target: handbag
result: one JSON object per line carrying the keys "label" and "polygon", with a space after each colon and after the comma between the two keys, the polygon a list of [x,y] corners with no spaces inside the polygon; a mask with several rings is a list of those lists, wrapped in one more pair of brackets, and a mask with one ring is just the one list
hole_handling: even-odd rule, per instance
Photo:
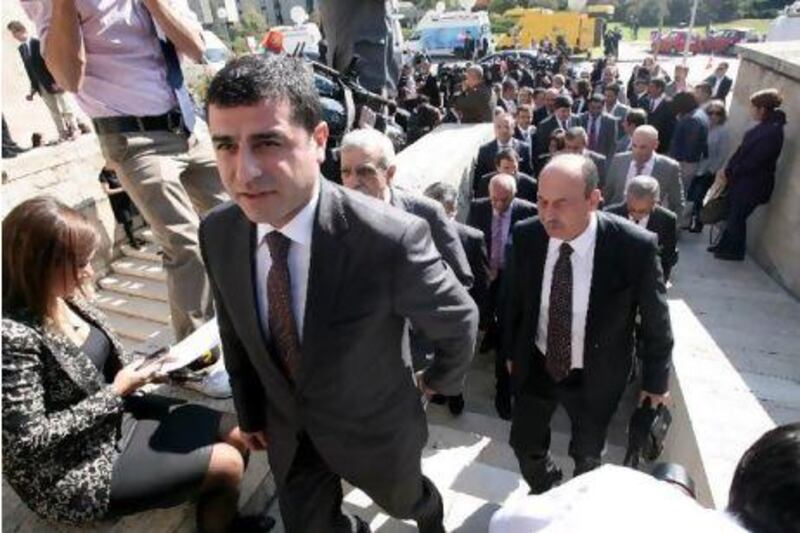
{"label": "handbag", "polygon": [[658,458],[663,450],[665,438],[672,421],[672,416],[666,405],[660,404],[657,408],[652,408],[648,397],[643,404],[634,411],[629,423],[628,432],[629,440],[628,447],[623,464],[637,469],[641,459],[652,462]]}
{"label": "handbag", "polygon": [[700,222],[705,225],[712,225],[720,222],[726,219],[728,215],[730,207],[730,202],[727,187],[717,195],[706,202],[701,209],[699,214]]}

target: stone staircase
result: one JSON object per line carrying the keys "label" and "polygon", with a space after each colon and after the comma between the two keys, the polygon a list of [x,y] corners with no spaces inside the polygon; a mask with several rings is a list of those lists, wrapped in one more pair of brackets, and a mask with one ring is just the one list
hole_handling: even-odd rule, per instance
{"label": "stone staircase", "polygon": [[120,247],[122,256],[110,264],[110,273],[98,281],[95,303],[105,314],[109,322],[123,341],[126,348],[133,350],[144,347],[153,347],[167,345],[175,341],[171,326],[169,306],[167,300],[166,273],[162,267],[158,248],[148,228],[138,234],[148,242],[138,250],[126,244]]}

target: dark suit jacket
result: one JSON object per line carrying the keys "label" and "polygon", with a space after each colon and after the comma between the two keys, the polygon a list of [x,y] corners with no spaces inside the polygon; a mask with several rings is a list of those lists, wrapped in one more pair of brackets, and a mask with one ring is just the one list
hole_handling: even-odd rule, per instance
{"label": "dark suit jacket", "polygon": [[776,110],[769,117],[747,131],[740,145],[726,165],[725,170],[728,179],[731,201],[755,202],[759,204],[768,202],[774,188],[776,164],[781,152],[784,139],[784,134],[783,130],[786,119],[782,110]]}
{"label": "dark suit jacket", "polygon": [[657,153],[668,154],[676,122],[676,117],[672,107],[671,100],[665,97],[655,111],[650,111],[649,106],[649,99],[647,105],[647,123],[657,129],[659,133],[659,144],[657,149]]}
{"label": "dark suit jacket", "polygon": [[670,145],[670,157],[680,162],[689,162],[696,163],[708,155],[708,142],[709,124],[701,117],[699,108],[693,112],[683,116],[677,120]]}
{"label": "dark suit jacket", "polygon": [[473,275],[471,271],[469,262],[454,225],[448,218],[442,206],[438,203],[428,198],[405,191],[396,187],[391,187],[391,205],[425,220],[429,226],[434,244],[447,265],[451,268],[460,282],[467,288],[471,287],[473,282]]}
{"label": "dark suit jacket", "polygon": [[[656,234],[658,241],[660,260],[665,280],[670,278],[671,269],[674,267],[678,260],[677,237],[677,216],[670,211],[660,206],[656,206],[654,210],[650,215],[646,229]],[[605,211],[619,216],[626,220],[630,220],[626,201],[614,205],[608,206]]]}
{"label": "dark suit jacket", "polygon": [[[560,127],[554,115],[553,115],[540,123],[537,128],[537,143],[533,150],[534,156],[535,157],[548,152],[550,136],[554,130],[559,129]],[[568,119],[567,127],[578,125],[578,117],[575,114]]]}
{"label": "dark suit jacket", "polygon": [[[479,178],[496,170],[495,157],[498,152],[498,143],[495,139],[479,147],[478,155],[473,172],[473,191],[475,192],[480,181]],[[530,158],[531,151],[530,146],[512,137],[510,143],[519,156],[519,171],[526,174],[531,175],[533,171]]]}
{"label": "dark suit jacket", "polygon": [[474,281],[469,293],[479,310],[482,324],[486,309],[489,284],[490,271],[489,260],[483,232],[477,229],[461,223],[455,222],[454,224],[463,247],[465,251],[474,277]]}
{"label": "dark suit jacket", "polygon": [[[606,113],[602,113],[600,117],[600,125],[597,140],[597,145],[593,150],[607,158],[611,158],[615,152],[616,148],[616,142],[618,138],[618,121],[612,116]],[[589,113],[586,112],[579,117],[579,125],[583,127],[587,132],[587,146],[588,148],[589,130],[588,132],[589,118]]]}
{"label": "dark suit jacket", "polygon": [[461,113],[461,123],[473,123],[492,122],[494,117],[494,111],[496,104],[496,97],[491,89],[483,83],[475,89],[457,94],[452,99],[451,106]]}
{"label": "dark suit jacket", "polygon": [[[516,177],[517,181],[517,191],[515,197],[528,201],[535,204],[537,202],[538,190],[538,185],[537,180],[526,174],[519,172]],[[488,190],[491,179],[498,172],[492,172],[483,175],[480,179],[474,195],[473,199],[485,198],[489,196]]]}
{"label": "dark suit jacket", "polygon": [[50,93],[58,92],[59,90],[53,77],[47,67],[41,54],[41,47],[39,39],[31,38],[27,44],[19,44],[18,49],[31,85],[31,92],[40,93],[42,89]]}
{"label": "dark suit jacket", "polygon": [[[719,87],[718,91],[714,94],[712,94],[712,99],[719,99],[725,101],[727,96],[729,92],[732,87],[732,80],[729,76],[725,75],[722,80]],[[704,80],[711,85],[712,93],[716,84],[716,77],[712,75]]]}
{"label": "dark suit jacket", "polygon": [[[488,198],[477,199],[472,201],[467,221],[468,225],[483,232],[487,251],[491,255],[492,245],[492,221],[493,213],[491,204]],[[515,223],[537,215],[537,211],[536,205],[521,199],[515,198],[512,202],[510,207],[511,211],[511,219],[509,227],[509,235]]]}
{"label": "dark suit jacket", "polygon": [[532,122],[538,129],[539,124],[543,121],[548,118],[548,112],[547,108],[543,106],[535,110],[532,117]]}
{"label": "dark suit jacket", "polygon": [[358,486],[380,487],[387,465],[404,470],[411,460],[417,464],[427,437],[427,425],[418,390],[411,375],[407,343],[402,342],[408,321],[435,346],[435,357],[425,372],[425,384],[444,395],[459,395],[474,350],[479,312],[466,290],[443,263],[424,221],[385,204],[322,179],[318,209],[315,213],[302,344],[302,355],[292,384],[271,352],[257,307],[254,260],[256,227],[235,204],[227,203],[215,208],[200,224],[200,244],[214,295],[223,349],[241,429],[248,432],[264,430],[269,440],[269,458],[279,490],[283,485],[297,447],[297,435],[305,431],[330,470]]}
{"label": "dark suit jacket", "polygon": [[442,107],[442,100],[441,93],[434,75],[428,75],[423,85],[418,92],[426,96],[430,99],[430,104],[436,107]]}
{"label": "dark suit jacket", "polygon": [[[583,387],[594,408],[613,412],[626,385],[632,361],[635,328],[642,343],[643,376],[642,389],[654,393],[667,392],[673,342],[663,276],[657,254],[656,236],[611,214],[599,212],[593,271],[586,322]],[[525,393],[530,373],[545,371],[543,359],[534,357],[542,283],[549,239],[544,227],[537,217],[517,224],[513,229],[511,253],[504,273],[504,346],[509,347],[504,356],[513,360],[512,384],[519,393]],[[641,325],[636,327],[636,315],[641,314]]]}
{"label": "dark suit jacket", "polygon": [[528,158],[531,159],[533,147],[536,141],[536,128],[532,126],[527,132],[523,132],[519,126],[516,126],[515,128],[513,137],[518,140],[528,145],[529,149]]}

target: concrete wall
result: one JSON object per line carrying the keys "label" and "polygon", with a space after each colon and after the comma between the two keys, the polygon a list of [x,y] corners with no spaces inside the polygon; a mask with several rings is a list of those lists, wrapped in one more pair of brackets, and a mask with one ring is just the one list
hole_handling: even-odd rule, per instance
{"label": "concrete wall", "polygon": [[784,99],[783,108],[787,116],[784,144],[777,168],[775,189],[769,204],[758,208],[748,223],[748,252],[771,276],[796,297],[800,298],[800,234],[797,230],[800,226],[800,143],[800,41],[787,42],[750,44],[740,47],[742,58],[734,88],[729,122],[737,145],[748,128],[752,126],[749,116],[749,96],[757,90],[773,87],[781,91]]}

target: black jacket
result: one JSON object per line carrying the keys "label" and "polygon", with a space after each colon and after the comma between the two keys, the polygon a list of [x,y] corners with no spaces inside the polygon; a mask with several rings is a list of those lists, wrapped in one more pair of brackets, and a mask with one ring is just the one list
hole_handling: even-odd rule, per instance
{"label": "black jacket", "polygon": [[[716,93],[712,95],[712,99],[719,99],[725,101],[727,96],[731,90],[733,81],[729,76],[725,75],[720,83],[720,85]],[[712,75],[708,77],[705,81],[711,85],[712,93],[716,84],[716,77]]]}
{"label": "black jacket", "polygon": [[[632,362],[635,330],[639,338],[642,363],[642,390],[659,394],[668,390],[673,342],[666,291],[658,255],[656,237],[647,231],[608,213],[597,212],[597,234],[585,335],[583,385],[586,398],[591,398],[593,406],[600,411],[614,411],[626,386]],[[544,371],[544,363],[533,356],[540,309],[540,298],[549,238],[538,216],[515,225],[512,235],[512,245],[504,273],[503,344],[506,348],[505,356],[513,360],[512,383],[516,391],[525,391],[530,373]],[[641,322],[637,327],[636,316],[641,316]]]}
{"label": "black jacket", "polygon": [[[487,251],[491,255],[492,245],[492,221],[493,213],[491,204],[488,198],[477,199],[472,201],[467,221],[468,225],[483,232]],[[516,223],[531,217],[536,216],[537,212],[536,205],[521,199],[515,198],[512,202],[510,207],[511,211],[511,220],[509,226],[509,234]]]}
{"label": "black jacket", "polygon": [[[517,191],[515,197],[535,204],[537,202],[538,188],[537,180],[527,174],[519,172],[516,176],[517,182]],[[485,198],[489,196],[488,189],[491,178],[497,174],[497,172],[492,172],[482,175],[474,192],[473,199]]]}
{"label": "black jacket", "polygon": [[[656,206],[654,210],[650,215],[646,229],[656,234],[658,241],[660,260],[665,280],[669,280],[671,271],[677,262],[679,254],[677,247],[677,216],[670,211],[660,206]],[[606,211],[628,220],[629,214],[626,201],[606,207]]]}
{"label": "black jacket", "polygon": [[764,120],[746,132],[739,147],[728,162],[725,169],[732,201],[740,199],[747,201],[754,201],[760,204],[768,202],[774,188],[776,164],[781,152],[784,139],[783,128],[786,122],[784,111],[776,110]]}
{"label": "black jacket", "polygon": [[494,111],[496,104],[496,97],[493,92],[489,87],[482,83],[476,88],[454,95],[452,99],[451,106],[459,112],[461,116],[461,123],[467,124],[472,123],[492,122],[494,117]]}
{"label": "black jacket", "polygon": [[673,110],[671,101],[666,95],[654,112],[650,110],[650,99],[646,102],[647,108],[647,124],[651,125],[657,129],[659,134],[659,144],[656,152],[663,154],[668,154],[676,122],[676,116]]}
{"label": "black jacket", "polygon": [[21,57],[30,82],[32,92],[40,93],[43,90],[52,93],[61,91],[58,87],[52,75],[48,69],[41,54],[41,47],[39,39],[31,38],[28,43],[20,44],[18,48]]}
{"label": "black jacket", "polygon": [[483,232],[466,224],[455,222],[454,224],[460,240],[468,259],[473,275],[473,285],[468,292],[478,307],[481,317],[481,323],[484,323],[484,316],[488,300],[487,296],[489,287],[490,268],[488,255]]}
{"label": "black jacket", "polygon": [[[473,191],[477,191],[477,188],[480,182],[480,178],[486,174],[496,171],[495,158],[498,152],[498,143],[496,139],[480,146],[473,173]],[[510,141],[511,146],[517,153],[519,157],[519,171],[532,176],[533,170],[530,157],[531,151],[530,146],[517,139],[513,138]]]}

